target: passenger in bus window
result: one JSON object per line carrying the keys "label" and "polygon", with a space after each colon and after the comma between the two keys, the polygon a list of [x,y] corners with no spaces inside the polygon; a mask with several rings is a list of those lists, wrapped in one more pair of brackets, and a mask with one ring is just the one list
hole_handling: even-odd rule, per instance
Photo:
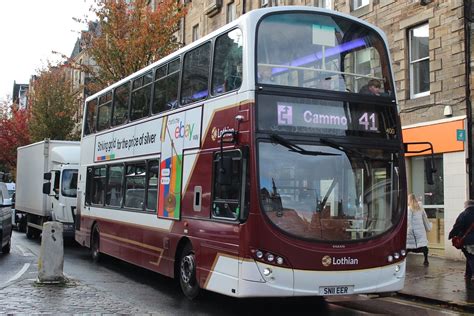
{"label": "passenger in bus window", "polygon": [[380,96],[381,94],[381,84],[379,80],[375,79],[370,79],[366,85],[362,86],[362,87],[359,91],[359,93],[364,94],[375,95]]}
{"label": "passenger in bus window", "polygon": [[258,68],[258,82],[261,83],[270,83],[270,84],[274,83],[274,80],[272,74],[272,68],[269,66],[263,65],[259,65]]}

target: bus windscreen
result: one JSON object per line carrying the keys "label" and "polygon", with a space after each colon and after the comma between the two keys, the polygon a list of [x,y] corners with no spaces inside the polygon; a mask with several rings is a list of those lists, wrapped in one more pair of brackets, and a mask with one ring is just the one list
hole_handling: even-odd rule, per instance
{"label": "bus windscreen", "polygon": [[389,68],[389,60],[384,42],[378,33],[364,25],[355,23],[344,18],[320,13],[303,13],[294,12],[269,15],[263,19],[258,28],[257,43],[257,58],[256,83],[261,84],[267,84],[296,87],[300,87],[389,97],[394,98],[393,85]]}

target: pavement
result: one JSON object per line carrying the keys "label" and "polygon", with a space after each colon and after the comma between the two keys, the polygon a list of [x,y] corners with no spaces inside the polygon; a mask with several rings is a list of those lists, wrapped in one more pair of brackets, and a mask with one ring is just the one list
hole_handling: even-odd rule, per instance
{"label": "pavement", "polygon": [[423,266],[423,254],[409,254],[407,257],[407,271],[404,289],[398,293],[401,296],[425,301],[437,304],[445,305],[469,311],[474,313],[474,281],[468,282],[464,281],[465,261],[459,261],[436,257],[429,257],[429,266]]}

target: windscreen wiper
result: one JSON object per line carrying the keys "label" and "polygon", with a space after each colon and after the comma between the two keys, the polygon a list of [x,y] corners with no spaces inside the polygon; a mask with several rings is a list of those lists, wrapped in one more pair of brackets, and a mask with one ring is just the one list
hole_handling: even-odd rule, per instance
{"label": "windscreen wiper", "polygon": [[321,155],[330,156],[340,156],[340,154],[332,153],[317,151],[309,151],[301,147],[282,137],[276,134],[271,134],[270,136],[271,140],[289,149],[290,151],[298,153],[304,155],[310,155],[317,156]]}
{"label": "windscreen wiper", "polygon": [[320,138],[320,142],[325,145],[329,146],[329,147],[337,149],[349,154],[357,156],[357,157],[369,160],[385,161],[389,161],[391,159],[373,157],[366,155],[358,150],[354,148],[351,148],[348,146],[332,140],[329,140],[325,138]]}

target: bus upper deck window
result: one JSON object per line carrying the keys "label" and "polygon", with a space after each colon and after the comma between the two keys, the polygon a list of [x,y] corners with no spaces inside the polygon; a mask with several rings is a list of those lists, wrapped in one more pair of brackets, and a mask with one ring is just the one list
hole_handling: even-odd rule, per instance
{"label": "bus upper deck window", "polygon": [[86,116],[84,130],[84,135],[86,135],[97,132],[96,131],[96,127],[97,105],[97,99],[93,99],[87,103],[86,110]]}
{"label": "bus upper deck window", "polygon": [[129,90],[130,84],[128,82],[115,89],[114,93],[113,108],[113,112],[112,125],[114,126],[122,124],[128,121],[128,113],[129,112],[128,108],[130,91]]}
{"label": "bus upper deck window", "polygon": [[229,91],[236,90],[241,86],[242,80],[242,33],[240,29],[235,29],[217,38],[215,45],[215,50],[212,84],[212,94],[217,95]]}
{"label": "bus upper deck window", "polygon": [[186,104],[207,98],[208,94],[208,84],[210,60],[211,44],[208,42],[192,50],[186,54],[184,58],[183,75],[181,93],[181,104]]}
{"label": "bus upper deck window", "polygon": [[154,94],[154,98],[152,106],[152,113],[154,114],[173,109],[177,107],[178,103],[177,101],[180,64],[180,59],[176,59],[168,64],[157,69],[155,75]]}

